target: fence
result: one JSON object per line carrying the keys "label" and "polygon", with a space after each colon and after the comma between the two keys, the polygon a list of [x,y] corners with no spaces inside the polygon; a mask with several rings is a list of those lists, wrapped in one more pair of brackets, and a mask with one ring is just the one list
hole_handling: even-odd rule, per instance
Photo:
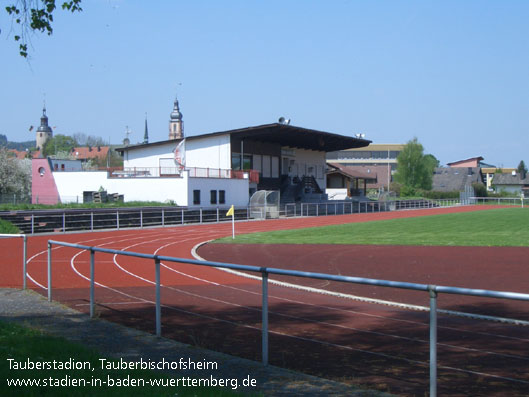
{"label": "fence", "polygon": [[[108,170],[108,176],[111,178],[137,178],[160,177],[172,177],[179,178],[183,176],[184,169],[180,167],[170,167],[161,166],[157,167],[134,167],[114,168]],[[250,179],[250,182],[259,183],[259,172],[254,170],[239,170],[211,168],[190,167],[186,167],[185,170],[190,178],[203,178],[244,179]]]}
{"label": "fence", "polygon": [[525,205],[529,204],[529,198],[519,197],[503,197],[499,198],[491,197],[476,197],[472,199],[475,201],[475,204],[504,205],[522,206],[522,209]]}
{"label": "fence", "polygon": [[0,238],[16,238],[18,237],[23,238],[23,289],[25,290],[27,287],[27,236],[24,234],[0,234]]}
{"label": "fence", "polygon": [[369,201],[331,201],[316,203],[285,204],[284,216],[315,216],[336,215],[360,213],[369,213],[387,211],[415,209],[424,209],[462,205],[458,199],[442,200],[418,199],[412,199],[408,200],[391,200]]}
{"label": "fence", "polygon": [[23,204],[31,204],[32,199],[31,194],[24,194],[14,193],[10,194],[4,193],[6,194],[0,194],[0,204],[14,205]]}
{"label": "fence", "polygon": [[[11,222],[26,234],[80,231],[91,231],[109,229],[137,228],[221,222],[232,219],[225,215],[230,207],[200,208],[168,207],[152,207],[84,209],[71,209],[0,212],[0,217]],[[278,217],[320,216],[381,212],[386,211],[423,209],[467,205],[456,199],[433,200],[429,199],[418,199],[414,200],[360,201],[329,201],[317,203],[297,203],[285,204],[280,210]],[[487,204],[502,205],[524,206],[524,201],[519,198],[472,198],[473,204],[483,205]],[[255,218],[269,218],[273,215],[265,211],[251,211],[249,207],[237,207],[235,211],[235,220],[249,220]]]}
{"label": "fence", "polygon": [[440,293],[529,301],[529,294],[473,289],[402,282],[336,275],[298,271],[283,269],[232,264],[196,260],[163,256],[102,248],[64,242],[49,240],[48,245],[47,287],[48,301],[52,301],[52,245],[68,247],[90,251],[90,317],[94,318],[95,312],[94,281],[95,267],[95,252],[99,252],[154,260],[155,270],[155,327],[157,336],[161,336],[161,294],[160,265],[161,261],[174,262],[252,272],[261,274],[262,298],[262,324],[261,328],[262,346],[262,363],[267,366],[269,357],[268,340],[268,275],[272,274],[342,282],[347,283],[368,285],[392,288],[397,288],[427,292],[429,296],[430,314],[429,318],[430,396],[437,396],[437,298]]}
{"label": "fence", "polygon": [[[144,208],[84,209],[24,211],[0,213],[0,217],[11,222],[26,234],[79,231],[118,230],[125,228],[139,228],[161,226],[161,227],[191,224],[211,223],[232,220],[225,215],[229,208],[223,208],[217,207],[212,209],[167,207],[142,207]],[[235,219],[240,220],[249,219],[249,208],[235,208]]]}

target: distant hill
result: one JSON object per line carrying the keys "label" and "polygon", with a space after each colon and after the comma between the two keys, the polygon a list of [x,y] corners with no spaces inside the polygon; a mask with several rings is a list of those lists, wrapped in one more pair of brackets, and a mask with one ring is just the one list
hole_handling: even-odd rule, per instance
{"label": "distant hill", "polygon": [[9,142],[6,136],[2,134],[0,134],[0,147],[5,147],[9,149],[15,149],[21,151],[25,151],[23,150],[35,148],[35,140],[28,141],[22,142]]}

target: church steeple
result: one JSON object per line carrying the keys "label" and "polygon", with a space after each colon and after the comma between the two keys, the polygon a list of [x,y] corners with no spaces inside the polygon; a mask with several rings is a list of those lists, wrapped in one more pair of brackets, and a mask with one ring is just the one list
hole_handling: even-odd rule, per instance
{"label": "church steeple", "polygon": [[53,136],[53,132],[51,128],[48,123],[48,118],[46,114],[46,108],[44,104],[43,109],[43,113],[41,117],[41,123],[36,132],[36,144],[37,150],[42,151],[46,142]]}
{"label": "church steeple", "polygon": [[184,138],[183,117],[182,113],[180,112],[178,99],[176,97],[175,100],[173,110],[170,115],[169,128],[169,139],[180,139]]}
{"label": "church steeple", "polygon": [[146,113],[145,118],[145,126],[144,139],[143,143],[145,144],[148,143],[149,139],[148,134],[147,115]]}

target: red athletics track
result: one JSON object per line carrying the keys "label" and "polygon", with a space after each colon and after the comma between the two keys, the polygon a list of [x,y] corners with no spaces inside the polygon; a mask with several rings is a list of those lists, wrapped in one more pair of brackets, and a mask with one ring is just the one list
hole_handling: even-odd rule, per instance
{"label": "red athletics track", "polygon": [[[360,302],[270,285],[270,363],[345,382],[361,384],[403,395],[424,395],[428,388],[428,313]],[[215,269],[169,263],[162,268],[162,335],[188,343],[253,359],[260,360],[260,283]],[[528,328],[485,321],[470,321],[464,318],[441,315],[439,319],[439,395],[526,395],[529,386],[528,363]],[[126,250],[189,258],[191,248],[199,242],[231,234],[231,224],[209,224],[198,226],[33,237],[29,239],[28,272],[33,281],[28,285],[43,293],[46,282],[46,240],[52,239]],[[154,268],[150,261],[96,253],[96,299],[101,317],[153,332],[154,326],[154,287]],[[53,250],[53,271],[54,298],[85,313],[88,309],[88,253],[61,247]],[[461,211],[481,210],[485,207],[465,207],[456,209],[427,210],[236,223],[238,233],[415,216]],[[21,286],[21,241],[6,239],[0,241],[2,252],[0,276],[3,286],[17,287]]]}

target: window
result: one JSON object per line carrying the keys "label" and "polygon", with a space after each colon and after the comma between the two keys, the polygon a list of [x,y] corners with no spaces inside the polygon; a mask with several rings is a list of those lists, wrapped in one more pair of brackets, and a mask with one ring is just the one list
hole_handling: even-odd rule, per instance
{"label": "window", "polygon": [[225,190],[219,190],[219,204],[225,204]]}
{"label": "window", "polygon": [[201,200],[200,197],[200,190],[193,190],[193,204],[196,205],[200,205]]}
{"label": "window", "polygon": [[43,167],[39,167],[38,171],[40,176],[42,176],[40,177],[44,176],[45,172],[45,168]]}
{"label": "window", "polygon": [[[241,168],[241,154],[239,153],[232,153],[232,169],[235,170],[240,170]],[[247,170],[252,169],[252,164],[253,156],[250,154],[245,154],[243,157],[243,169]]]}
{"label": "window", "polygon": [[217,191],[215,190],[211,190],[210,193],[210,203],[213,204],[217,204]]}
{"label": "window", "polygon": [[232,169],[235,170],[239,170],[241,169],[240,154],[236,153],[232,153]]}
{"label": "window", "polygon": [[262,156],[260,155],[253,155],[253,161],[252,168],[260,172],[262,171]]}
{"label": "window", "polygon": [[262,160],[262,176],[265,178],[269,178],[271,175],[271,157],[267,155],[263,155]]}
{"label": "window", "polygon": [[271,159],[271,167],[272,165],[271,172],[271,176],[274,178],[279,178],[279,157],[275,156],[272,156]]}

